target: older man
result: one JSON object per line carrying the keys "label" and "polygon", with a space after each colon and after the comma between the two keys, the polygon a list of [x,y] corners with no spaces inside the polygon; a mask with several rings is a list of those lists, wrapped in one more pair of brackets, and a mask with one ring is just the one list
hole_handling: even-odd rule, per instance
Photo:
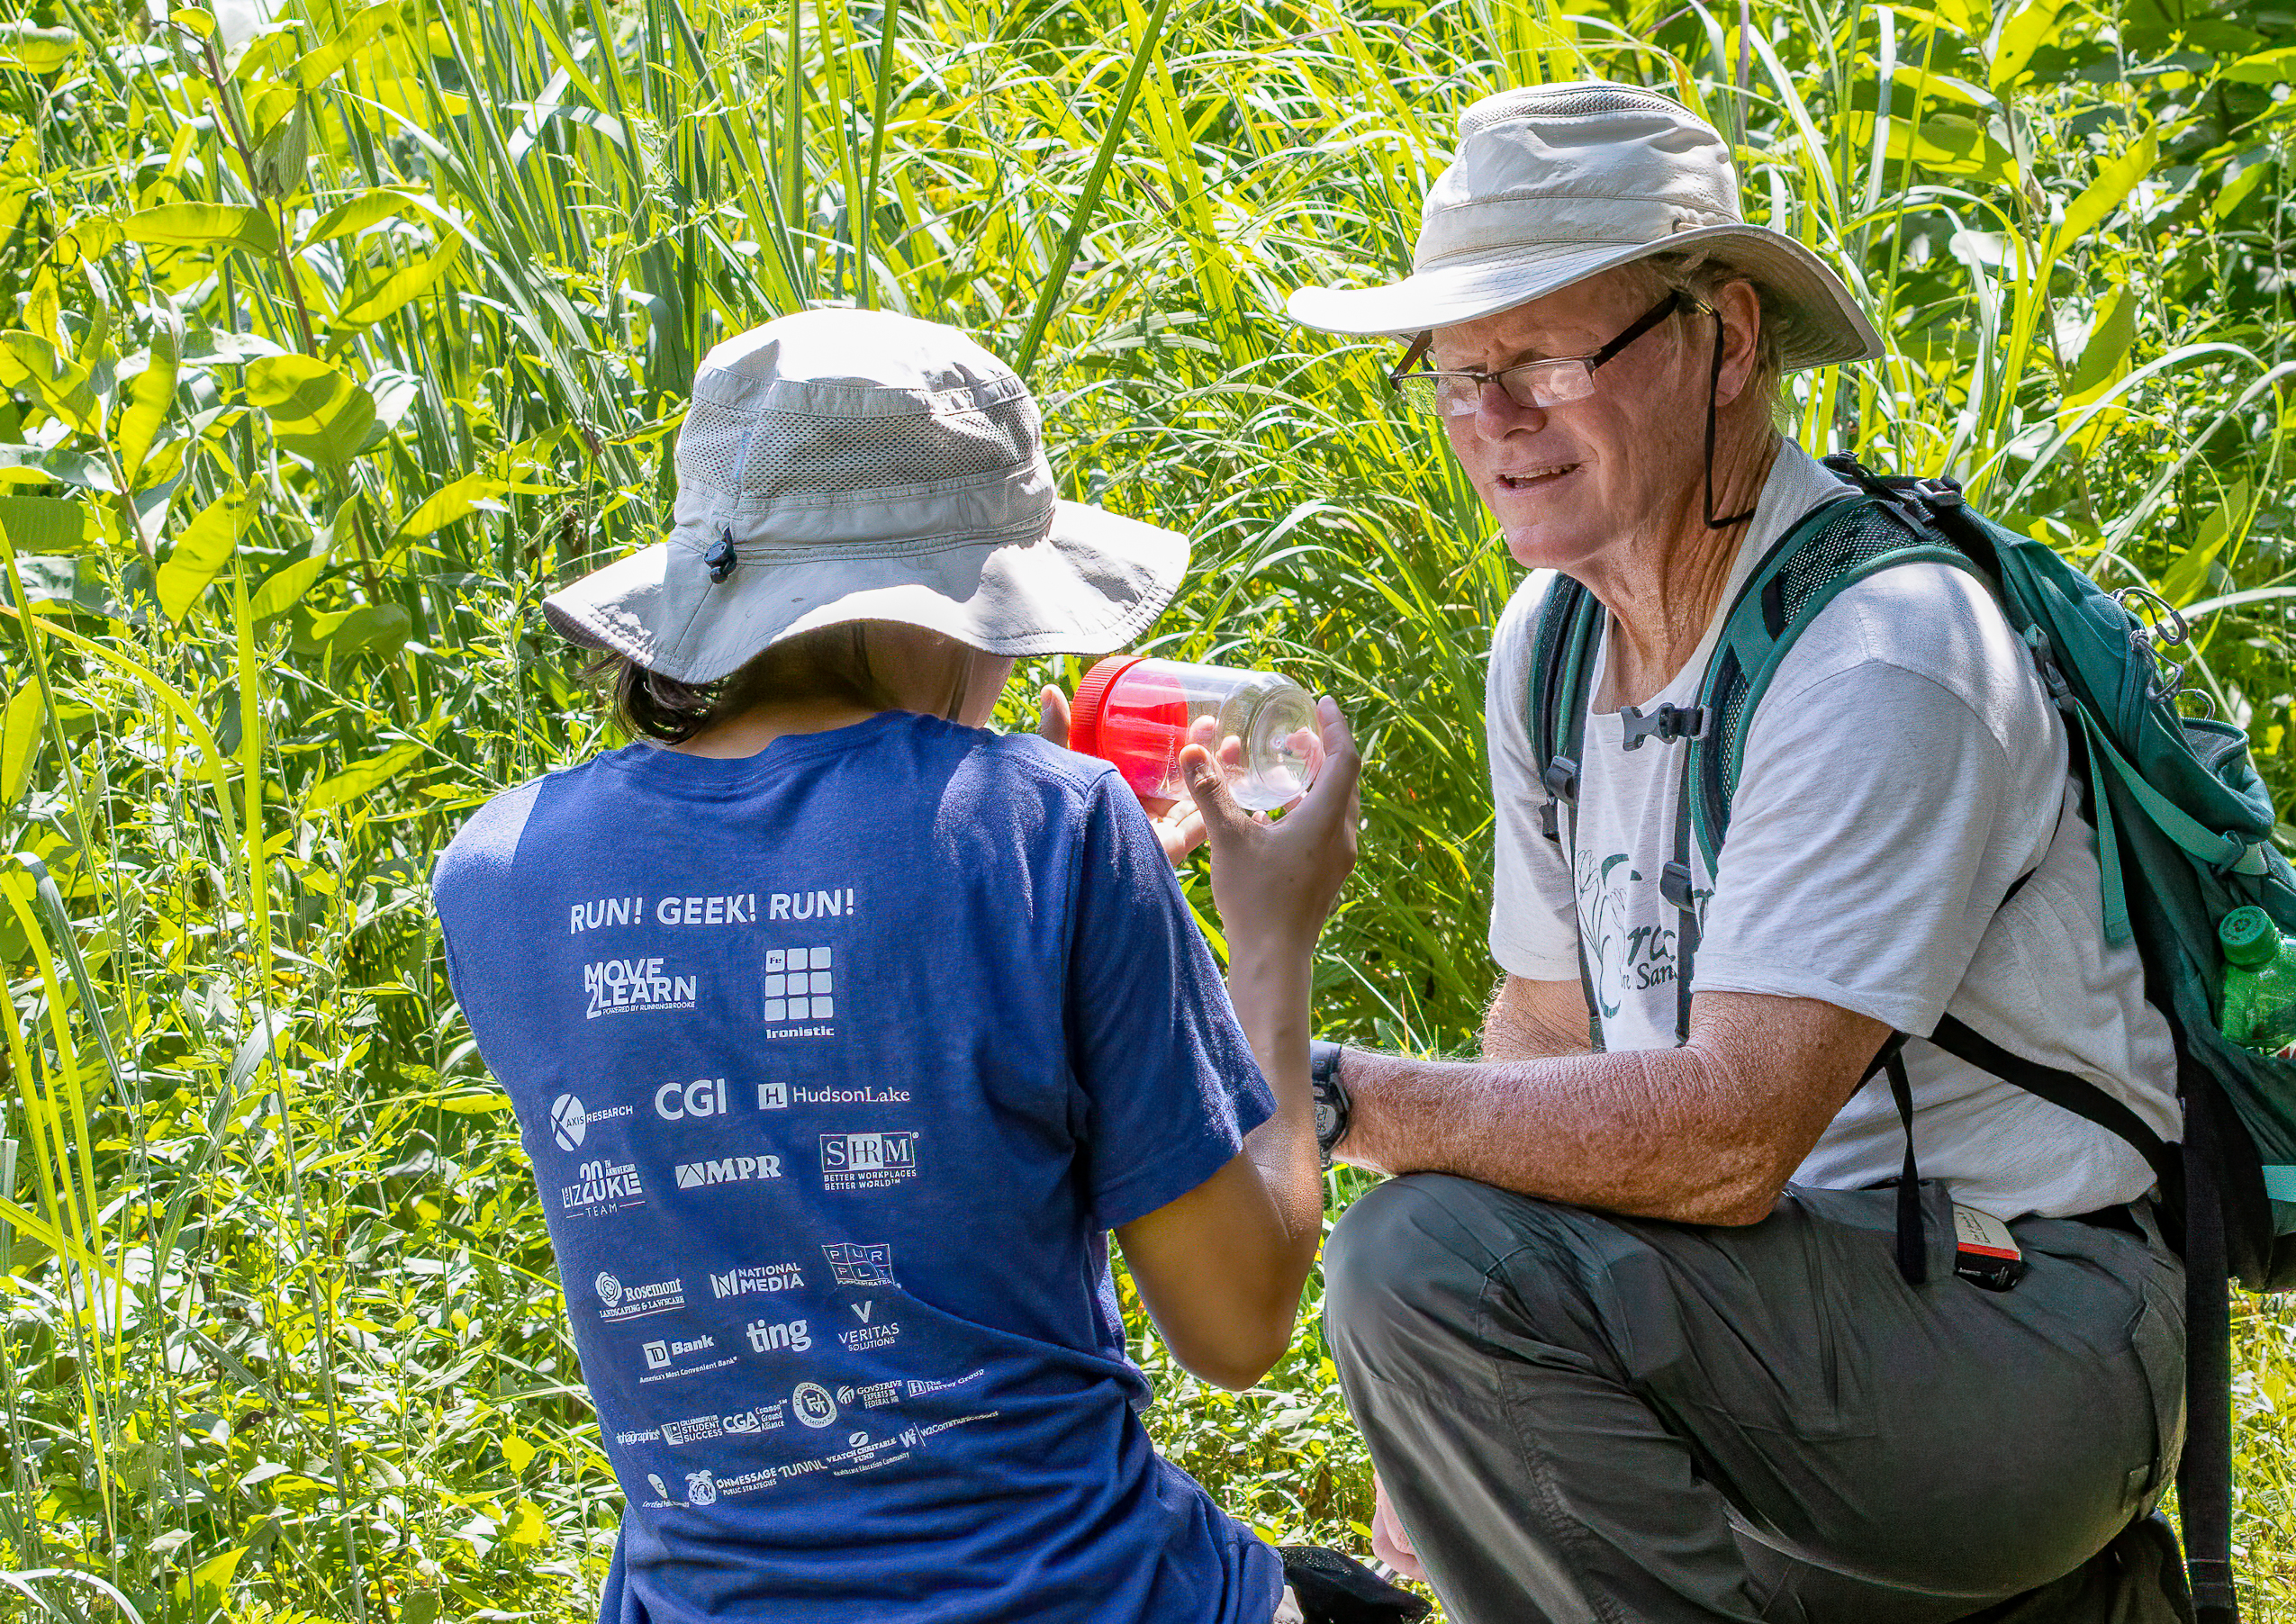
{"label": "older man", "polygon": [[[2072,1574],[2163,1558],[2147,1537],[2115,1541],[2164,1492],[2182,1433],[2181,1271],[2149,1214],[2154,1174],[2122,1139],[1914,1037],[1904,1047],[1928,1268],[1894,1255],[1907,1137],[1874,1063],[1894,1033],[1930,1034],[1947,1014],[2022,1059],[2076,1073],[2173,1141],[2174,1054],[2134,953],[2101,927],[2096,839],[2068,771],[2068,737],[2025,652],[1977,580],[1941,563],[1892,567],[1842,591],[1798,637],[1748,731],[1729,829],[1711,865],[1693,855],[1688,914],[1661,879],[1681,859],[1681,736],[1649,718],[1692,708],[1737,588],[1795,520],[1850,490],[1778,430],[1783,373],[1878,355],[1879,340],[1839,278],[1799,243],[1740,221],[1726,146],[1705,123],[1650,90],[1586,83],[1505,93],[1465,112],[1456,158],[1429,195],[1414,275],[1388,287],[1300,292],[1289,308],[1306,325],[1410,340],[1397,387],[1436,416],[1518,562],[1533,569],[1495,634],[1487,709],[1498,849],[1490,946],[1505,974],[1472,1064],[1324,1049],[1317,1058],[1327,1143],[1342,1159],[1397,1176],[1355,1204],[1328,1244],[1327,1333],[1381,1478],[1380,1548],[1426,1574],[1460,1624],[1849,1618],[1870,1624],[1957,1619]],[[1533,623],[1558,575],[1580,582],[1605,609],[1575,775],[1558,784],[1532,744],[1527,700]],[[2007,1288],[1957,1272],[1956,1223],[2022,1253],[2025,1273]]]}

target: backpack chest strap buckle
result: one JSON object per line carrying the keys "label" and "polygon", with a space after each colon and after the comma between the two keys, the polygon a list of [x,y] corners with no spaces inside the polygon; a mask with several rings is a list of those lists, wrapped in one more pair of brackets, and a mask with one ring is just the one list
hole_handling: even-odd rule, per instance
{"label": "backpack chest strap buckle", "polygon": [[1703,739],[1708,735],[1712,712],[1704,706],[1679,707],[1665,702],[1647,716],[1635,707],[1623,707],[1619,714],[1623,726],[1623,748],[1630,751],[1637,749],[1649,738],[1655,737],[1667,744],[1686,738]]}
{"label": "backpack chest strap buckle", "polygon": [[1559,807],[1566,801],[1576,807],[1579,779],[1578,764],[1567,757],[1558,753],[1541,773],[1541,781],[1550,798],[1541,806],[1539,814],[1541,832],[1545,838],[1559,844],[1561,841]]}

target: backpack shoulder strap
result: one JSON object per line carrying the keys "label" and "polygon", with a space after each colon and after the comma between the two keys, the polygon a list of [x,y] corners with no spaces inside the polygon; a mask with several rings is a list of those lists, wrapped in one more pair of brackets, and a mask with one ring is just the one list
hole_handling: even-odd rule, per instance
{"label": "backpack shoulder strap", "polygon": [[1533,630],[1525,708],[1530,741],[1550,797],[1543,817],[1546,837],[1559,840],[1557,803],[1575,803],[1586,702],[1586,684],[1591,674],[1594,647],[1603,621],[1601,605],[1580,582],[1557,572],[1541,602]]}
{"label": "backpack shoulder strap", "polygon": [[1825,503],[1803,518],[1761,559],[1732,602],[1701,689],[1700,706],[1712,719],[1690,743],[1690,833],[1711,870],[1722,844],[1742,763],[1744,737],[1760,702],[1799,636],[1842,591],[1884,569],[1920,562],[1944,564],[1985,578],[1980,564],[1939,530],[1921,504],[1869,474],[1860,493]]}
{"label": "backpack shoulder strap", "polygon": [[[1542,835],[1559,846],[1567,870],[1575,863],[1577,813],[1587,693],[1595,645],[1602,627],[1603,607],[1581,583],[1557,572],[1540,607],[1533,632],[1525,708],[1527,729],[1548,796],[1540,811]],[[1579,979],[1587,1010],[1590,1048],[1598,1052],[1604,1048],[1600,1011],[1582,934],[1577,931]]]}

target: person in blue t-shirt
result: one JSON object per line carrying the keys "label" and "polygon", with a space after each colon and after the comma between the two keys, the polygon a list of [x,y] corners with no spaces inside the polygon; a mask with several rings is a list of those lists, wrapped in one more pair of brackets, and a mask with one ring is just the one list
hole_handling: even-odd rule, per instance
{"label": "person in blue t-shirt", "polygon": [[1353,860],[1358,755],[1335,705],[1321,701],[1327,765],[1306,800],[1274,823],[1239,812],[1204,741],[1184,753],[1230,955],[1225,990],[1171,871],[1198,828],[1150,817],[1112,769],[1036,738],[983,730],[1017,655],[1107,653],[1152,624],[1186,566],[1180,536],[1055,499],[1034,401],[1009,369],[950,329],[885,313],[822,310],[776,320],[710,352],[678,442],[675,526],[667,537],[548,599],[550,623],[605,658],[633,744],[496,797],[441,855],[433,882],[453,985],[486,1064],[511,1096],[539,1183],[585,1377],[628,1506],[601,1610],[604,1624],[738,1619],[1257,1624],[1293,1616],[1278,1557],[1152,1448],[1107,1262],[1110,1230],[1173,1356],[1211,1382],[1248,1386],[1283,1353],[1321,1232],[1322,1191],[1306,1062],[1310,950]]}

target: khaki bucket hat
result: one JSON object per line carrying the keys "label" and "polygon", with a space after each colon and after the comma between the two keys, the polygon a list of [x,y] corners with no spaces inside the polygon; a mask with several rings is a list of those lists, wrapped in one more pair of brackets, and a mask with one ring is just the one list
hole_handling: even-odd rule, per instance
{"label": "khaki bucket hat", "polygon": [[1041,413],[1025,384],[1005,364],[955,329],[888,312],[829,308],[784,316],[722,343],[703,357],[674,452],[678,485],[672,528],[663,540],[589,574],[545,600],[547,622],[575,644],[619,653],[645,668],[697,686],[727,677],[776,641],[823,627],[866,619],[911,623],[995,654],[1104,654],[1130,641],[1159,616],[1184,574],[1190,548],[1181,534],[1060,499],[1040,441]]}
{"label": "khaki bucket hat", "polygon": [[1743,221],[1728,146],[1715,130],[1675,101],[1650,89],[1603,81],[1580,81],[1503,92],[1475,102],[1459,118],[1456,156],[1426,196],[1411,276],[1378,287],[1300,289],[1287,302],[1289,317],[1307,327],[1348,334],[1407,336],[1507,310],[1604,271],[1657,253],[1697,248],[1768,289],[1790,314],[1779,335],[1785,370],[1877,357],[1882,341],[1840,277],[1808,248],[1785,234]]}

